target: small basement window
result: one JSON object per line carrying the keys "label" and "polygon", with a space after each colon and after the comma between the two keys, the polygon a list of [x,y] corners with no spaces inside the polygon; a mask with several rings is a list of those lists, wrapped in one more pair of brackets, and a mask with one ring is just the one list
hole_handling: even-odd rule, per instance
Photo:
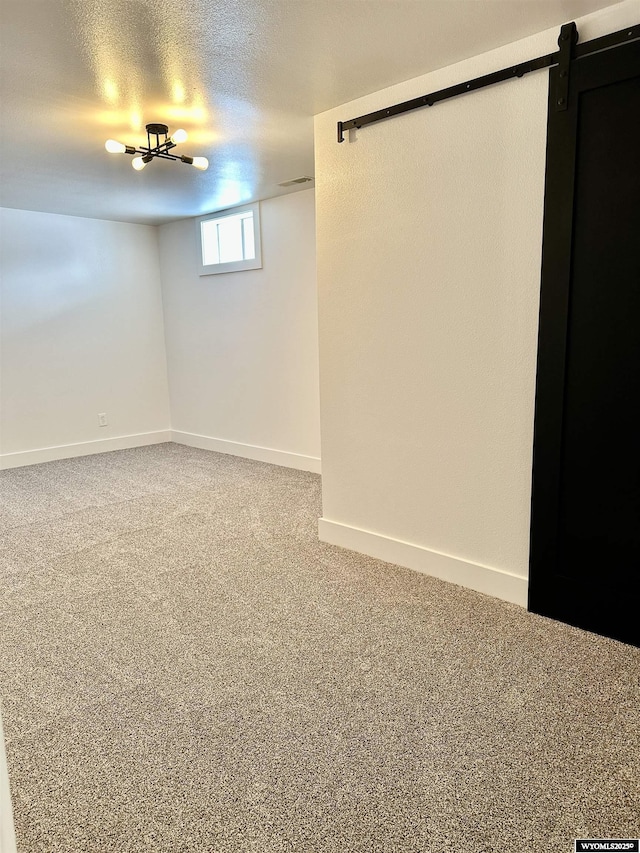
{"label": "small basement window", "polygon": [[197,221],[200,252],[200,275],[207,275],[262,268],[260,234],[259,205],[256,203],[199,217]]}

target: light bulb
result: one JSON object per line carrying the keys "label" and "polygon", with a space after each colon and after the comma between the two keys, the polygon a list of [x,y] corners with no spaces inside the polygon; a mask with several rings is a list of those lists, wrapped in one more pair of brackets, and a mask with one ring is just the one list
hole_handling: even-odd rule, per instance
{"label": "light bulb", "polygon": [[188,136],[187,132],[183,129],[178,129],[172,134],[170,138],[171,142],[175,144],[183,142],[187,140]]}
{"label": "light bulb", "polygon": [[146,164],[141,156],[137,156],[132,161],[132,166],[135,170],[139,171],[145,168]]}
{"label": "light bulb", "polygon": [[208,159],[204,157],[194,157],[192,165],[196,168],[200,170],[206,170],[209,164]]}
{"label": "light bulb", "polygon": [[110,153],[125,153],[126,145],[113,139],[110,139],[105,142],[105,146],[106,150]]}

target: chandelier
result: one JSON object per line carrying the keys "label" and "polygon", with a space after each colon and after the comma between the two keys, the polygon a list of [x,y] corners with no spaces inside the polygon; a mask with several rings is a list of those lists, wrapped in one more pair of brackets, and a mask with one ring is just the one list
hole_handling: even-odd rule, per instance
{"label": "chandelier", "polygon": [[[151,123],[146,125],[148,143],[147,147],[136,148],[112,139],[106,140],[105,147],[109,153],[126,153],[131,155],[138,154],[132,161],[132,165],[135,170],[140,171],[155,158],[178,161],[191,165],[200,170],[206,170],[209,164],[206,157],[191,157],[184,155],[179,156],[168,152],[178,144],[187,140],[187,131],[178,128],[170,137],[168,133],[168,126],[160,123]],[[152,145],[151,136],[155,136],[155,145]]]}

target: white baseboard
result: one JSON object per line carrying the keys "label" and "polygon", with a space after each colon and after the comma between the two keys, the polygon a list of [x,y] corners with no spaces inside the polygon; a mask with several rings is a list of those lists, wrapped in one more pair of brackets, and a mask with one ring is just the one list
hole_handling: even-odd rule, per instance
{"label": "white baseboard", "polygon": [[0,718],[0,853],[16,853],[16,843],[13,816],[5,749],[5,744],[1,716]]}
{"label": "white baseboard", "polygon": [[76,457],[167,442],[172,441],[170,429],[152,432],[122,436],[72,444],[41,448],[32,450],[9,453],[0,455],[0,470],[42,463],[56,460]]}
{"label": "white baseboard", "polygon": [[430,550],[424,547],[326,519],[321,517],[318,524],[319,536],[321,541],[365,554],[381,560],[415,570],[492,596],[525,607],[527,603],[528,579],[523,577]]}
{"label": "white baseboard", "polygon": [[172,440],[177,443],[198,448],[246,458],[286,467],[317,473],[321,473],[321,460],[315,457],[242,443],[174,430],[172,434]]}

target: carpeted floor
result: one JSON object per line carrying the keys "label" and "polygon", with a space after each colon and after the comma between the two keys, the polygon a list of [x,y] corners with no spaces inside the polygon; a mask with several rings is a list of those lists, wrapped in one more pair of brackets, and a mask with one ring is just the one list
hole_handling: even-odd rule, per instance
{"label": "carpeted floor", "polygon": [[289,853],[448,853],[569,853],[576,837],[640,837],[640,650],[529,614],[521,608],[400,568],[317,542],[321,479],[315,475],[170,444],[8,470],[1,474],[3,539],[0,554],[0,687],[19,853]]}

